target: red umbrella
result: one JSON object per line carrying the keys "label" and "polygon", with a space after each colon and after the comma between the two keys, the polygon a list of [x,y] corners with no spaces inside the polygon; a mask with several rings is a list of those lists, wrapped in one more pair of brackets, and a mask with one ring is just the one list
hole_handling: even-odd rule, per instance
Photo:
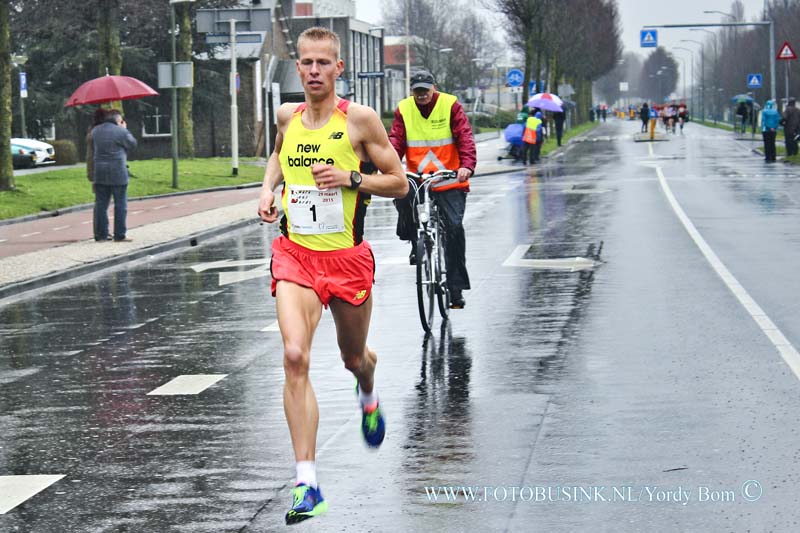
{"label": "red umbrella", "polygon": [[79,87],[67,100],[65,107],[72,106],[103,103],[121,100],[137,99],[148,96],[155,96],[159,93],[140,80],[126,76],[106,75],[86,82]]}

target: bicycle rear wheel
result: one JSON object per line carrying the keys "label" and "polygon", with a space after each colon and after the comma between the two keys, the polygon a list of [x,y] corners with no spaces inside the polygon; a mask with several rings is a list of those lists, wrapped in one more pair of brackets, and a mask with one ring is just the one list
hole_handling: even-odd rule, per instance
{"label": "bicycle rear wheel", "polygon": [[434,298],[436,290],[434,278],[434,268],[431,247],[426,244],[426,237],[422,234],[416,243],[417,283],[418,309],[422,326],[426,333],[430,333],[432,330],[434,307]]}
{"label": "bicycle rear wheel", "polygon": [[445,238],[444,228],[441,222],[438,222],[433,253],[434,267],[434,275],[436,283],[436,292],[438,305],[440,314],[443,320],[447,320],[449,315],[450,305],[450,293],[447,281],[444,240]]}

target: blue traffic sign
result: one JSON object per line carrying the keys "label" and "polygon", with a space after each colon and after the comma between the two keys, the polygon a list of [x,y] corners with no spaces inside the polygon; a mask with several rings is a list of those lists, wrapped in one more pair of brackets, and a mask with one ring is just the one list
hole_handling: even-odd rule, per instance
{"label": "blue traffic sign", "polygon": [[762,74],[758,73],[751,73],[747,75],[747,87],[753,89],[757,89],[762,87],[763,83]]}
{"label": "blue traffic sign", "polygon": [[28,94],[27,87],[27,77],[25,72],[19,71],[20,98],[27,98]]}
{"label": "blue traffic sign", "polygon": [[524,77],[524,73],[519,69],[510,69],[507,73],[506,77],[507,83],[509,87],[518,87],[522,85]]}
{"label": "blue traffic sign", "polygon": [[652,47],[654,48],[658,46],[657,41],[657,30],[640,30],[640,46],[644,48],[648,48]]}

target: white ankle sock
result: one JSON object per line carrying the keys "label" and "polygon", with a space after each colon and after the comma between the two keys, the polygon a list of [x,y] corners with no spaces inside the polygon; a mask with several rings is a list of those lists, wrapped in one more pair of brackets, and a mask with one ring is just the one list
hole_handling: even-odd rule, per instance
{"label": "white ankle sock", "polygon": [[296,484],[303,483],[311,487],[316,488],[317,486],[315,463],[314,461],[298,461],[296,464]]}
{"label": "white ankle sock", "polygon": [[363,392],[359,387],[359,393],[358,397],[361,407],[374,405],[378,400],[378,396],[374,388],[372,392],[368,394]]}

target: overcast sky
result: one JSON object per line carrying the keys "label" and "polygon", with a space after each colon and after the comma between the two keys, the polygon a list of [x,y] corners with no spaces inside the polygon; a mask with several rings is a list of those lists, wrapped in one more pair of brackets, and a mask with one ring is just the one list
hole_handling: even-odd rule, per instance
{"label": "overcast sky", "polygon": [[[715,10],[726,12],[730,9],[733,0],[618,0],[618,4],[623,28],[622,38],[623,46],[627,51],[635,51],[643,53],[650,50],[639,48],[639,32],[644,25],[678,24],[689,23],[712,23],[722,21],[727,18],[717,14],[704,14],[703,10]],[[697,31],[669,29],[661,29],[658,33],[659,44],[670,48],[674,46],[683,46],[695,49],[699,47],[691,43],[680,43],[680,39],[691,39],[704,42],[703,37],[711,36]],[[374,23],[380,23],[383,2],[397,0],[356,0],[357,18]],[[750,21],[760,16],[765,0],[743,0],[746,20]],[[678,49],[677,54],[682,53]]]}

